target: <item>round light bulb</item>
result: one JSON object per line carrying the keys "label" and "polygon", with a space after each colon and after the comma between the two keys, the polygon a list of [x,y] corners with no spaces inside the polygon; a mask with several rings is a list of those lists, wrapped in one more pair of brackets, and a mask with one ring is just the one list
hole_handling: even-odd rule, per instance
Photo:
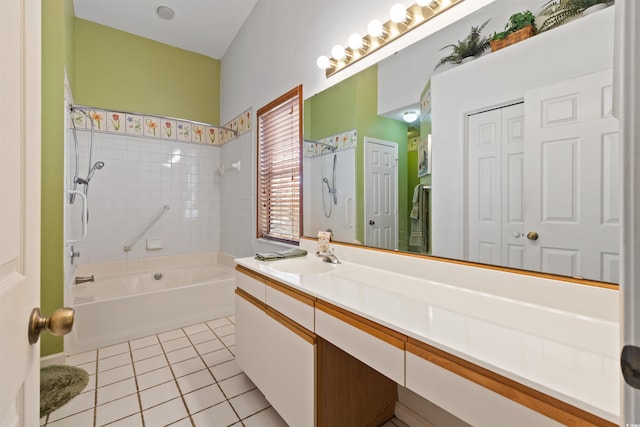
{"label": "round light bulb", "polygon": [[406,12],[406,7],[401,3],[396,3],[391,7],[389,15],[391,20],[396,23],[400,23],[404,21],[405,20],[407,15]]}
{"label": "round light bulb", "polygon": [[357,33],[353,33],[348,39],[348,45],[351,49],[356,50],[361,49],[363,45],[363,41],[361,36]]}
{"label": "round light bulb", "polygon": [[426,6],[431,3],[432,0],[416,0],[416,2],[419,6],[423,7]]}
{"label": "round light bulb", "polygon": [[333,47],[331,53],[332,53],[332,57],[338,60],[342,59],[346,56],[345,51],[345,50],[342,46],[338,44]]}
{"label": "round light bulb", "polygon": [[414,111],[408,111],[403,113],[403,120],[408,123],[412,123],[413,122],[418,118],[418,114]]}
{"label": "round light bulb", "polygon": [[317,66],[321,69],[325,70],[329,68],[330,66],[330,60],[327,56],[323,55],[317,58]]}
{"label": "round light bulb", "polygon": [[378,37],[382,36],[383,32],[383,26],[382,24],[379,20],[375,19],[369,23],[367,28],[368,32],[369,35],[373,37]]}

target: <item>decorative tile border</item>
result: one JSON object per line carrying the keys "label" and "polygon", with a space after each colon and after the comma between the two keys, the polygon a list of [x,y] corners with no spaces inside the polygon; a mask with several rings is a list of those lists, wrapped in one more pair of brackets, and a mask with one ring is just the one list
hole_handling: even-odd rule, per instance
{"label": "decorative tile border", "polygon": [[[117,111],[95,109],[91,107],[77,107],[84,111],[93,119],[94,127],[94,132],[103,132],[107,133],[149,137],[150,138],[220,146],[251,130],[252,118],[252,109],[249,108],[221,127],[210,124],[189,121],[154,115],[137,114]],[[69,114],[69,118],[77,129],[91,129],[91,122],[81,111],[75,110]],[[75,105],[67,73],[65,68],[64,78],[65,98],[66,105],[71,106]]]}
{"label": "decorative tile border", "polygon": [[[219,128],[219,136],[221,141],[221,145],[228,142],[245,133],[251,130],[252,114],[252,109],[248,109],[223,125],[223,129]],[[230,130],[234,130],[237,132],[235,134]]]}
{"label": "decorative tile border", "polygon": [[[90,116],[94,124],[94,132],[102,132],[147,137],[151,138],[220,146],[251,130],[251,109],[247,110],[222,127],[206,124],[152,115],[145,115],[106,110],[90,109],[79,107],[70,114],[70,118],[77,129],[91,129],[91,122],[82,112],[78,111],[80,108]],[[237,134],[231,130],[237,130]]]}
{"label": "decorative tile border", "polygon": [[[337,150],[341,150],[355,148],[357,145],[357,130],[353,129],[348,131],[327,137],[317,140],[317,142],[335,146]],[[304,157],[310,157],[319,156],[322,152],[323,144],[304,143]]]}

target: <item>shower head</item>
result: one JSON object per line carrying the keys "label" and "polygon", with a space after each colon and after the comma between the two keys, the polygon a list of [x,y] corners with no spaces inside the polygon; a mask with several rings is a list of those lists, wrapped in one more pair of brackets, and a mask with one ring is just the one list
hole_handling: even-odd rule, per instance
{"label": "shower head", "polygon": [[106,164],[102,161],[97,161],[91,168],[87,177],[86,181],[89,182],[93,176],[94,172],[98,169],[102,169],[105,165]]}

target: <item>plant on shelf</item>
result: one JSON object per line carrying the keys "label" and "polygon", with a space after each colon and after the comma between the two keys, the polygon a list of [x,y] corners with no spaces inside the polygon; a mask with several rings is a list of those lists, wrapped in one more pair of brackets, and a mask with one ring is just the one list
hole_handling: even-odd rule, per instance
{"label": "plant on shelf", "polygon": [[451,44],[443,47],[439,50],[443,50],[449,48],[453,48],[453,52],[449,55],[440,59],[435,68],[436,69],[447,63],[459,64],[466,58],[471,58],[479,56],[489,48],[490,44],[490,36],[482,37],[482,31],[489,21],[489,19],[480,26],[470,28],[470,32],[463,40],[459,40],[457,44]]}
{"label": "plant on shelf", "polygon": [[527,10],[527,11],[515,13],[509,18],[509,22],[505,26],[504,31],[494,33],[491,39],[491,47],[492,51],[495,51],[528,38],[535,34],[535,16],[531,11]]}
{"label": "plant on shelf", "polygon": [[579,15],[584,11],[592,6],[599,4],[605,4],[611,2],[611,0],[549,0],[543,5],[539,16],[548,16],[539,29],[542,32],[560,26],[570,19]]}
{"label": "plant on shelf", "polygon": [[531,11],[527,10],[526,11],[513,14],[509,19],[509,22],[505,26],[505,30],[509,33],[513,33],[517,31],[526,27],[531,26],[535,29],[535,15]]}

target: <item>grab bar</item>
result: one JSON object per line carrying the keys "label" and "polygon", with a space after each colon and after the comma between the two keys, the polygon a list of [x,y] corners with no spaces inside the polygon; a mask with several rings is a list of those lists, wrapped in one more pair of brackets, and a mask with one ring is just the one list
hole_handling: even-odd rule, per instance
{"label": "grab bar", "polygon": [[161,209],[147,225],[130,241],[130,243],[124,246],[124,251],[129,252],[135,244],[162,216],[169,209],[169,205],[164,205]]}
{"label": "grab bar", "polygon": [[64,240],[68,244],[77,243],[81,241],[86,237],[88,230],[87,223],[88,215],[88,211],[87,200],[85,194],[80,191],[76,190],[71,190],[65,189],[65,192],[71,194],[79,195],[83,199],[82,208],[82,235],[79,239],[73,240]]}

